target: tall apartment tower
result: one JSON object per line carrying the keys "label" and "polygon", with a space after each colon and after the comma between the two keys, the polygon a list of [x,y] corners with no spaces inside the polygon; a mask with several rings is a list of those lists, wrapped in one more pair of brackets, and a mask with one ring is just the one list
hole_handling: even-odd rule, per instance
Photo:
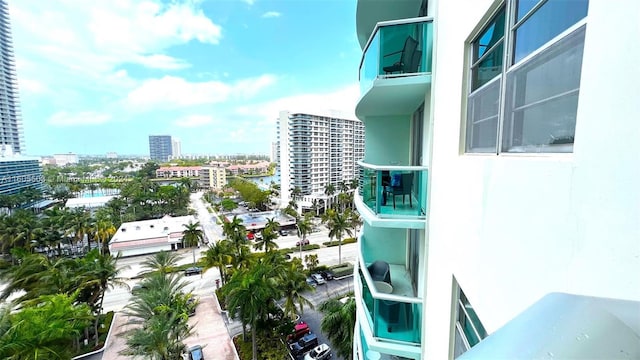
{"label": "tall apartment tower", "polygon": [[281,184],[281,194],[280,205],[285,208],[291,199],[291,192],[295,187],[301,190],[300,206],[309,207],[313,199],[325,199],[325,188],[329,183],[337,187],[340,182],[349,182],[359,177],[357,163],[364,155],[364,128],[362,122],[356,119],[348,119],[339,114],[325,113],[294,113],[287,111],[281,111],[277,125],[278,143],[276,151],[280,168]]}
{"label": "tall apartment tower", "polygon": [[165,162],[169,160],[173,153],[173,148],[172,137],[168,135],[149,135],[149,143],[150,159],[156,161]]}
{"label": "tall apartment tower", "polygon": [[0,61],[2,66],[0,68],[0,145],[10,145],[14,153],[24,153],[25,149],[17,80],[15,66],[8,6],[6,0],[0,0]]}
{"label": "tall apartment tower", "polygon": [[640,359],[640,140],[640,112],[637,89],[640,80],[637,18],[640,8],[638,0],[357,0],[356,32],[362,51],[359,73],[361,95],[354,111],[366,128],[364,159],[358,163],[363,177],[354,201],[364,223],[358,238],[358,257],[354,272],[356,315],[353,359]]}
{"label": "tall apartment tower", "polygon": [[172,138],[172,158],[180,158],[181,156],[181,140],[177,138],[173,137]]}

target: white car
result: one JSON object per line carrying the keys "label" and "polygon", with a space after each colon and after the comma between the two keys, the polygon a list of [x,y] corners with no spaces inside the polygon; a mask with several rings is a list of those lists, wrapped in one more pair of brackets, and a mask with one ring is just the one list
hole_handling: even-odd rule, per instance
{"label": "white car", "polygon": [[330,347],[326,344],[325,345],[324,343],[317,346],[304,356],[304,360],[323,360],[330,359],[332,355]]}
{"label": "white car", "polygon": [[312,279],[319,285],[322,285],[326,283],[326,282],[322,276],[320,275],[322,274],[315,273],[311,275]]}

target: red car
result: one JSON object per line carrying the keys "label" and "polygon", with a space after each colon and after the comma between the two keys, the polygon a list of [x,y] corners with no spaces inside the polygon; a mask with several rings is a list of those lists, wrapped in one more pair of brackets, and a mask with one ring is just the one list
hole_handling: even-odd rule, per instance
{"label": "red car", "polygon": [[247,234],[247,239],[250,240],[254,240],[255,235],[253,233],[249,232]]}
{"label": "red car", "polygon": [[300,322],[294,326],[294,331],[290,334],[287,337],[287,342],[294,342],[301,338],[305,335],[309,333],[310,333],[310,328],[309,330],[308,324],[303,321]]}
{"label": "red car", "polygon": [[296,243],[296,246],[305,245],[309,245],[310,243],[311,242],[307,239],[303,240],[301,240]]}

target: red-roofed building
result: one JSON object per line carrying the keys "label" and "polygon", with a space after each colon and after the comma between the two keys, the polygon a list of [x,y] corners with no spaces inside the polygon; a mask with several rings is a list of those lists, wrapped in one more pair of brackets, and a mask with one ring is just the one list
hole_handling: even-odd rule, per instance
{"label": "red-roofed building", "polygon": [[170,166],[166,167],[161,167],[156,170],[156,178],[170,178],[193,177],[199,177],[200,175],[201,166]]}

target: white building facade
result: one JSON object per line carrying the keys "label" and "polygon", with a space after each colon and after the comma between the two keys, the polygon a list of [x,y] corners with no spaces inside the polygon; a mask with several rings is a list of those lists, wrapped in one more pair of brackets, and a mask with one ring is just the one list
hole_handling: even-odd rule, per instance
{"label": "white building facade", "polygon": [[502,359],[525,358],[625,359],[640,358],[640,195],[636,183],[640,176],[640,133],[638,95],[640,47],[634,45],[640,3],[632,0],[552,0],[531,1],[517,0],[387,1],[357,0],[357,36],[364,51],[360,71],[361,96],[355,112],[365,125],[366,145],[360,191],[354,200],[365,222],[359,240],[360,252],[354,282],[358,310],[354,354],[357,359]]}
{"label": "white building facade", "polygon": [[[359,177],[357,163],[364,155],[364,126],[360,120],[349,119],[340,114],[328,113],[316,113],[312,114],[281,111],[278,122],[278,129],[279,143],[278,150],[281,181],[281,196],[280,203],[282,207],[286,207],[291,199],[291,190],[298,187],[301,191],[301,199],[323,199],[326,185],[333,184],[337,189],[340,182],[349,182]],[[310,200],[303,202],[302,206],[311,206]]]}
{"label": "white building facade", "polygon": [[187,216],[173,217],[167,215],[161,219],[157,219],[123,223],[112,237],[109,243],[109,250],[112,255],[119,254],[124,257],[148,254],[164,251],[170,251],[179,249],[183,247],[183,233],[186,224],[194,224],[198,221],[191,215]]}

